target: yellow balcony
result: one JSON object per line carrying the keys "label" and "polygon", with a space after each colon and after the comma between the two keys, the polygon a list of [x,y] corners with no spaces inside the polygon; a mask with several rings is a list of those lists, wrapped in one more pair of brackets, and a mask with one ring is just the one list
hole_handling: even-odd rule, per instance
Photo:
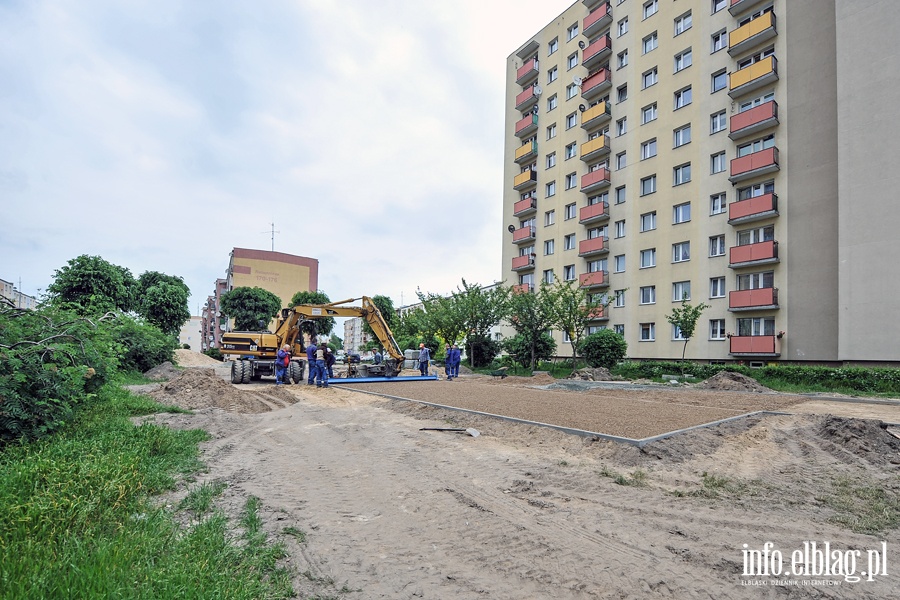
{"label": "yellow balcony", "polygon": [[774,12],[768,12],[733,31],[729,33],[729,44],[728,53],[733,56],[741,53],[776,36],[776,20]]}
{"label": "yellow balcony", "polygon": [[599,127],[611,119],[611,110],[608,102],[599,102],[599,103],[585,110],[581,115],[581,127],[589,131]]}
{"label": "yellow balcony", "polygon": [[775,56],[769,56],[745,68],[729,74],[729,95],[733,98],[737,97],[769,84],[778,79],[777,68],[777,61]]}
{"label": "yellow balcony", "polygon": [[536,139],[517,148],[514,155],[515,162],[520,163],[528,160],[537,156],[537,152],[538,148]]}
{"label": "yellow balcony", "polygon": [[580,158],[584,161],[591,161],[596,159],[609,153],[610,151],[607,135],[601,135],[581,145],[580,150]]}
{"label": "yellow balcony", "polygon": [[514,189],[521,191],[522,190],[536,185],[537,175],[535,171],[529,169],[521,173],[514,178]]}

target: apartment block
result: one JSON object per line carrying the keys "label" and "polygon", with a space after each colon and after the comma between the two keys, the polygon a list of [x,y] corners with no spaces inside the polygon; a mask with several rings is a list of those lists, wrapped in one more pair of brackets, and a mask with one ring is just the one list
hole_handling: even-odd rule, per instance
{"label": "apartment block", "polygon": [[[890,258],[900,223],[900,204],[894,200],[899,169],[891,167],[900,127],[890,114],[900,94],[896,46],[870,43],[900,29],[897,7],[883,0],[582,0],[573,4],[508,57],[506,81],[502,274],[523,293],[544,282],[570,280],[611,304],[597,315],[591,329],[612,328],[624,335],[634,359],[680,359],[684,338],[665,318],[683,299],[708,305],[686,350],[689,358],[719,362],[771,363],[890,364],[900,362],[899,327],[893,309],[900,291],[900,265]],[[563,356],[567,340],[554,333]]]}

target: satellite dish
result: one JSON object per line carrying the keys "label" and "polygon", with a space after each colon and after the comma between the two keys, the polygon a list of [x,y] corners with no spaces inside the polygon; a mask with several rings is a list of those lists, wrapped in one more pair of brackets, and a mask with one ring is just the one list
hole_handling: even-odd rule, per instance
{"label": "satellite dish", "polygon": [[580,112],[584,112],[586,111],[586,107],[584,104],[580,104],[579,107],[578,106]]}
{"label": "satellite dish", "polygon": [[583,82],[583,79],[577,76],[573,76],[573,83],[577,86],[581,86]]}
{"label": "satellite dish", "polygon": [[514,233],[515,231],[515,226],[513,225],[509,225],[508,228],[508,230],[510,233]]}
{"label": "satellite dish", "polygon": [[534,86],[534,95],[536,96],[540,96],[542,92],[542,88],[539,86]]}
{"label": "satellite dish", "polygon": [[585,47],[585,42],[580,40],[578,43],[578,45],[580,49],[584,49]]}

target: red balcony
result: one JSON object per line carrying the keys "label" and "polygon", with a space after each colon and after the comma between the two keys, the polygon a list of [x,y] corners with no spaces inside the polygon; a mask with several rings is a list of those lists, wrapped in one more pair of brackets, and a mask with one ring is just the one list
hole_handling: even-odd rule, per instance
{"label": "red balcony", "polygon": [[591,12],[588,16],[583,19],[582,28],[582,32],[587,38],[602,30],[606,26],[610,24],[612,20],[612,12],[610,3],[606,2],[596,9]]}
{"label": "red balcony", "polygon": [[585,257],[608,253],[608,237],[598,237],[579,241],[579,257]]}
{"label": "red balcony", "polygon": [[610,105],[606,102],[599,102],[599,103],[585,110],[581,115],[581,127],[589,131],[598,127],[611,119],[611,114]]}
{"label": "red balcony", "polygon": [[529,169],[515,176],[513,185],[514,189],[520,191],[536,185],[537,177],[536,171]]}
{"label": "red balcony", "polygon": [[772,147],[737,158],[731,160],[729,181],[733,183],[773,172],[780,170],[779,161],[779,155],[777,147]]}
{"label": "red balcony", "polygon": [[729,136],[732,140],[736,140],[751,135],[761,132],[779,123],[778,114],[778,104],[773,100],[737,114],[730,118],[730,131]]}
{"label": "red balcony", "polygon": [[608,202],[604,201],[583,207],[579,210],[579,224],[588,224],[603,221],[609,219],[609,207]]}
{"label": "red balcony", "polygon": [[533,254],[527,254],[512,258],[512,270],[515,271],[533,269],[535,260]]}
{"label": "red balcony", "polygon": [[737,55],[776,36],[777,33],[775,27],[776,22],[774,12],[771,11],[763,14],[733,31],[729,35],[729,44],[728,53],[733,56]]}
{"label": "red balcony", "polygon": [[590,320],[608,320],[609,317],[606,313],[606,309],[601,306],[593,309],[588,313],[587,318]]}
{"label": "red balcony", "polygon": [[524,283],[525,284],[520,284],[512,286],[512,293],[528,293],[534,291],[534,284]]}
{"label": "red balcony", "polygon": [[536,131],[538,126],[538,116],[535,114],[528,114],[527,116],[515,123],[515,135],[520,138],[526,137]]}
{"label": "red balcony", "polygon": [[584,273],[579,276],[579,284],[581,288],[585,288],[608,287],[609,284],[607,271],[595,271],[597,272]]}
{"label": "red balcony", "polygon": [[535,198],[526,198],[515,203],[513,209],[513,216],[518,217],[523,216],[536,211],[537,199]]}
{"label": "red balcony", "polygon": [[729,267],[734,268],[746,266],[754,266],[760,264],[766,264],[779,262],[778,251],[778,242],[771,240],[756,243],[737,246],[730,248],[729,261]]}
{"label": "red balcony", "polygon": [[760,4],[762,4],[763,0],[731,0],[729,8],[729,12],[734,16],[735,16]]}
{"label": "red balcony", "polygon": [[608,169],[604,168],[600,168],[582,176],[580,192],[586,193],[601,189],[610,185],[610,175]]}
{"label": "red balcony", "polygon": [[585,67],[590,68],[601,63],[606,58],[611,54],[611,38],[607,33],[591,43],[583,50],[582,63]]}
{"label": "red balcony", "polygon": [[514,152],[514,161],[519,164],[527,162],[531,159],[536,158],[538,149],[537,140],[532,140],[532,141],[522,145]]}
{"label": "red balcony", "polygon": [[754,289],[734,291],[729,292],[729,311],[736,311],[774,309],[779,308],[777,288],[762,288],[760,289]]}
{"label": "red balcony", "polygon": [[515,107],[518,110],[523,111],[536,103],[538,99],[539,93],[536,93],[536,90],[540,89],[539,86],[530,86],[516,96]]}
{"label": "red balcony", "polygon": [[779,340],[773,335],[761,335],[757,336],[730,336],[729,354],[733,355],[753,357],[780,357],[780,352],[781,340]]}
{"label": "red balcony", "polygon": [[745,223],[768,218],[778,216],[777,203],[777,195],[773,193],[770,193],[736,202],[729,205],[729,215],[728,224],[734,224]]}
{"label": "red balcony", "polygon": [[611,86],[611,75],[608,68],[602,68],[582,81],[582,86],[581,97],[587,101],[600,94]]}
{"label": "red balcony", "polygon": [[517,68],[516,83],[523,86],[531,83],[531,81],[537,77],[539,73],[539,62],[535,57],[526,62],[523,66],[518,69]]}
{"label": "red balcony", "polygon": [[536,234],[536,228],[533,226],[526,226],[515,230],[513,233],[513,242],[519,244],[534,241]]}
{"label": "red balcony", "polygon": [[728,95],[733,98],[743,95],[772,83],[778,79],[777,62],[775,55],[770,55],[744,68],[729,74],[729,90]]}

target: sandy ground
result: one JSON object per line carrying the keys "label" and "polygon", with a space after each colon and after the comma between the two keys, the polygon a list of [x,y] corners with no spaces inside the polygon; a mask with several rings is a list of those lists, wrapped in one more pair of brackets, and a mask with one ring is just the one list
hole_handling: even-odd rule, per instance
{"label": "sandy ground", "polygon": [[[328,389],[258,383],[240,387],[227,383],[227,366],[177,371],[169,381],[141,389],[161,401],[194,409],[194,414],[159,414],[154,421],[181,428],[203,428],[214,437],[202,449],[209,471],[177,493],[202,482],[219,481],[229,484],[220,505],[236,515],[250,494],[261,498],[267,530],[287,543],[299,597],[480,599],[683,598],[890,598],[900,595],[899,535],[896,529],[874,535],[857,534],[828,521],[835,513],[820,500],[833,492],[834,478],[899,492],[900,441],[876,423],[830,416],[843,414],[900,423],[900,403],[858,404],[760,394],[689,389],[597,389],[586,392],[533,389],[521,378],[464,377],[454,381],[379,384],[368,391],[507,413],[516,410],[556,422],[595,418],[593,431],[641,434],[673,429],[704,418],[770,409],[793,413],[746,418],[688,432],[639,447],[359,392],[335,385]],[[861,550],[856,572],[867,570],[868,550],[887,549],[886,573],[853,583],[839,577],[745,575],[745,550],[761,550],[767,541],[785,556],[783,565],[790,569],[792,553],[811,541],[844,551]],[[449,432],[420,431],[422,427],[476,428],[480,436]],[[305,542],[286,534],[292,527],[304,531]]]}

